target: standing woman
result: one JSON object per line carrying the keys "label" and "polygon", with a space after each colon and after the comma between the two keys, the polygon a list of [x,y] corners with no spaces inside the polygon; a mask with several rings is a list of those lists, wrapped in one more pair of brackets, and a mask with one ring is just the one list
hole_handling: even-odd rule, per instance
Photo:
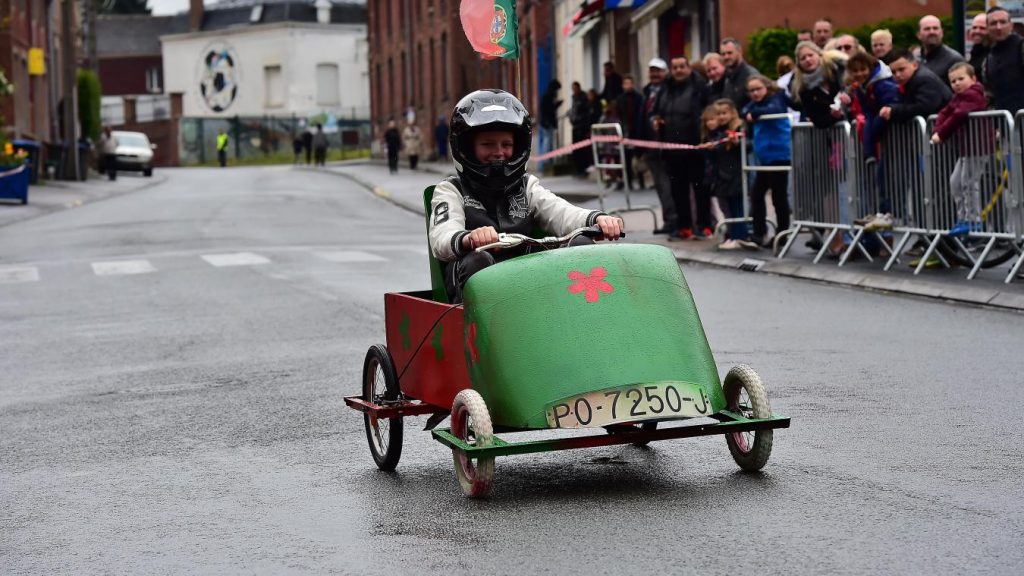
{"label": "standing woman", "polygon": [[[579,82],[572,82],[572,97],[569,119],[572,126],[572,142],[576,143],[585,140],[590,137],[591,117],[591,111],[589,101]],[[575,176],[580,177],[585,177],[587,168],[592,164],[592,151],[586,147],[572,151],[572,156],[575,169]]]}
{"label": "standing woman", "polygon": [[419,156],[421,152],[422,142],[422,134],[417,125],[409,122],[403,131],[402,138],[402,147],[409,161],[410,169],[414,170],[417,168]]}

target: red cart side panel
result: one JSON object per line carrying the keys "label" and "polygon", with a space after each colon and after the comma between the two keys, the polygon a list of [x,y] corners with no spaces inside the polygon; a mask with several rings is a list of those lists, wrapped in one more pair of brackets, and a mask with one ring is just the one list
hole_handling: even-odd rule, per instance
{"label": "red cart side panel", "polygon": [[465,337],[463,307],[431,301],[429,292],[385,293],[385,318],[387,345],[399,375],[399,386],[406,396],[446,409],[450,408],[457,393],[463,389],[471,387],[466,365],[464,341]]}

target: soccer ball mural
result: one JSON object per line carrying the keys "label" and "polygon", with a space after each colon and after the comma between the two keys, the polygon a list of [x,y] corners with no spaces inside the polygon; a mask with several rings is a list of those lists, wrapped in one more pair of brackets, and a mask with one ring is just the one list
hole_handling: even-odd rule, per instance
{"label": "soccer ball mural", "polygon": [[215,112],[222,112],[228,109],[237,97],[239,82],[239,66],[236,54],[230,47],[223,43],[216,43],[209,46],[203,51],[199,65],[199,84],[201,97],[208,108]]}

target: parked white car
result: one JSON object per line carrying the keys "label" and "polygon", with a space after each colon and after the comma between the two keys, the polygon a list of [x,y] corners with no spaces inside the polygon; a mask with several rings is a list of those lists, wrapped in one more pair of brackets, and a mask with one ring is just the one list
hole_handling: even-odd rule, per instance
{"label": "parked white car", "polygon": [[142,171],[145,177],[152,176],[154,150],[157,146],[151,143],[145,133],[138,132],[112,131],[117,143],[116,152],[116,170],[121,171]]}

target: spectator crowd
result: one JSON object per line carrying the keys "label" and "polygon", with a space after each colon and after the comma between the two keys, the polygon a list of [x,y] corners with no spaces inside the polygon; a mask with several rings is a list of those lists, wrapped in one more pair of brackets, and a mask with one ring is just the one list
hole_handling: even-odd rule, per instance
{"label": "spectator crowd", "polygon": [[[968,33],[972,48],[965,56],[946,45],[940,19],[930,15],[919,19],[917,46],[894,46],[892,33],[883,29],[872,32],[868,47],[849,34],[834,36],[832,23],[824,18],[800,33],[792,56],[780,56],[770,78],[745,61],[742,42],[732,37],[721,41],[719,51],[705,54],[698,60],[675,54],[649,60],[645,85],[631,75],[621,75],[610,61],[604,64],[604,88],[584,90],[580,82],[572,82],[567,112],[574,143],[589,139],[594,123],[618,122],[626,138],[690,145],[688,150],[626,149],[626,179],[611,184],[645,186],[644,173],[649,173],[660,200],[664,225],[658,232],[680,239],[712,237],[713,225],[725,218],[743,216],[741,145],[752,151],[749,161],[763,166],[790,165],[790,124],[787,113],[825,129],[845,120],[857,129],[865,158],[879,158],[890,125],[940,114],[932,142],[955,140],[969,113],[988,109],[1015,112],[1024,109],[1024,39],[1014,31],[1009,12],[996,6],[974,18]],[[718,248],[756,250],[768,243],[765,198],[770,192],[780,230],[789,226],[788,172],[763,170],[752,179],[750,203],[753,226],[730,223],[727,239]],[[950,182],[957,209],[958,222],[951,234],[977,229],[977,158],[959,161]],[[551,148],[563,101],[559,99],[560,82],[553,80],[542,98],[539,114],[542,152]],[[881,185],[877,207],[858,222],[870,231],[892,228],[891,202]],[[585,177],[594,160],[590,148],[573,152],[575,174]],[[832,252],[841,252],[843,237],[838,236]]]}

